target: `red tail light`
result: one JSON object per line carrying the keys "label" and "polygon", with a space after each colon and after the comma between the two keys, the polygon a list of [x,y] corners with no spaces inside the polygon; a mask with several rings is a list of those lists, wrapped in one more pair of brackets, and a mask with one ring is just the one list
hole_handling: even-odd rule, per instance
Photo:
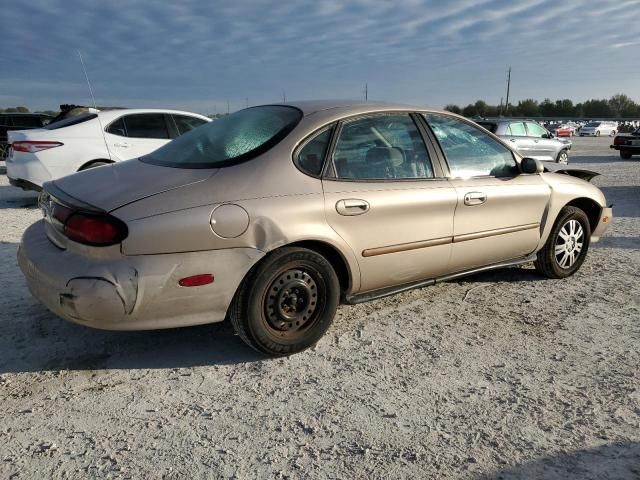
{"label": "red tail light", "polygon": [[13,142],[11,146],[13,150],[18,152],[35,153],[40,151],[57,147],[63,145],[63,143],[55,141],[16,141],[18,142]]}
{"label": "red tail light", "polygon": [[625,145],[627,140],[625,137],[617,136],[614,139],[614,145]]}
{"label": "red tail light", "polygon": [[127,237],[128,231],[127,227],[123,222],[116,218],[109,215],[98,215],[81,212],[78,212],[68,215],[64,224],[64,232],[66,236],[72,240],[83,244],[95,246],[107,246],[117,244]]}

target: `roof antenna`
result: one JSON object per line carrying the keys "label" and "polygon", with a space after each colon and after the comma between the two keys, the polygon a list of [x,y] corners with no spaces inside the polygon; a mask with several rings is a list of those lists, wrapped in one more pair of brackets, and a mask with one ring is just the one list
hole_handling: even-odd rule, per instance
{"label": "roof antenna", "polygon": [[77,51],[77,52],[79,56],[80,60],[84,73],[88,86],[89,90],[93,103],[95,109],[97,110],[97,107],[95,99],[90,81],[87,72],[80,50]]}

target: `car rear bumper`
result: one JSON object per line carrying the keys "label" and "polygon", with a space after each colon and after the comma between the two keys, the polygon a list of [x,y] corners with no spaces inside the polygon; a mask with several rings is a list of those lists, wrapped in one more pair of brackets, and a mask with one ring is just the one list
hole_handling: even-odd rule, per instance
{"label": "car rear bumper", "polygon": [[[18,263],[26,278],[28,287],[32,294],[55,314],[69,321],[96,328],[112,330],[134,330],[157,329],[218,322],[224,320],[227,309],[238,286],[248,271],[264,254],[257,249],[245,248],[171,254],[130,256],[120,255],[116,258],[92,258],[85,254],[57,248],[46,236],[44,221],[40,221],[25,230],[18,252]],[[177,282],[182,278],[203,273],[214,273],[214,283],[197,287],[180,287]]]}
{"label": "car rear bumper", "polygon": [[22,189],[28,191],[35,191],[39,192],[42,191],[42,187],[34,184],[25,180],[8,177],[11,185]]}
{"label": "car rear bumper", "polygon": [[607,230],[613,219],[613,213],[612,208],[608,207],[604,207],[601,212],[600,218],[596,227],[591,234],[591,241],[596,243],[599,239],[605,232]]}
{"label": "car rear bumper", "polygon": [[[34,154],[19,154],[14,152],[11,156],[7,157],[6,162],[7,175],[12,182],[16,182],[15,185],[28,190],[41,190],[42,184],[52,179],[51,173]],[[26,188],[24,187],[35,187],[37,188]]]}

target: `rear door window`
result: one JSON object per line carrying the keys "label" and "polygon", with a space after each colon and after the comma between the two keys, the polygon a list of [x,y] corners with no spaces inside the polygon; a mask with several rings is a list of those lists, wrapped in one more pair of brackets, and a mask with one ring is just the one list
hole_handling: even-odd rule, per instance
{"label": "rear door window", "polygon": [[433,178],[434,174],[428,152],[420,133],[413,120],[408,114],[384,114],[355,119],[345,123],[340,133],[333,156],[335,170],[338,178],[354,180],[392,180]]}
{"label": "rear door window", "polygon": [[508,131],[509,135],[516,136],[527,136],[527,134],[525,128],[524,123],[520,122],[514,122],[509,125]]}
{"label": "rear door window", "polygon": [[164,113],[144,113],[142,114],[137,114],[125,115],[123,118],[128,138],[141,138],[166,139],[170,138]]}
{"label": "rear door window", "polygon": [[172,115],[179,133],[181,135],[207,122],[206,120],[200,118],[183,115],[177,115]]}

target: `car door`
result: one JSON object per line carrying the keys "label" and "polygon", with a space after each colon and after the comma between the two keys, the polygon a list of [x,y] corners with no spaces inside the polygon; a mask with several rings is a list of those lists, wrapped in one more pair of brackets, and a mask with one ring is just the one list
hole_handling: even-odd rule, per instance
{"label": "car door", "polygon": [[113,160],[126,160],[143,156],[161,147],[170,141],[169,127],[167,121],[167,116],[163,113],[140,113],[124,115],[107,126],[105,133],[105,141]]}
{"label": "car door", "polygon": [[511,151],[471,123],[460,118],[443,114],[424,114],[439,143],[450,170],[450,181],[457,192],[457,206],[454,219],[452,256],[450,266],[452,272],[463,271],[523,257],[535,251],[540,239],[541,225],[550,196],[550,188],[539,175],[520,174],[518,165]]}
{"label": "car door", "polygon": [[555,159],[558,144],[558,140],[551,138],[548,131],[539,124],[532,122],[525,122],[528,136],[532,139],[532,144],[530,154],[526,156],[542,161],[555,161]]}
{"label": "car door", "polygon": [[507,126],[506,131],[505,140],[524,157],[529,157],[533,149],[533,140],[527,136],[526,129],[523,122],[512,122]]}
{"label": "car door", "polygon": [[385,113],[354,118],[337,125],[335,146],[329,156],[329,170],[323,179],[326,218],[331,227],[350,245],[358,260],[361,273],[361,291],[369,291],[438,276],[448,271],[453,231],[453,218],[457,199],[455,190],[443,175],[432,145],[425,143],[422,135],[424,127],[417,124],[414,117],[408,113]]}

